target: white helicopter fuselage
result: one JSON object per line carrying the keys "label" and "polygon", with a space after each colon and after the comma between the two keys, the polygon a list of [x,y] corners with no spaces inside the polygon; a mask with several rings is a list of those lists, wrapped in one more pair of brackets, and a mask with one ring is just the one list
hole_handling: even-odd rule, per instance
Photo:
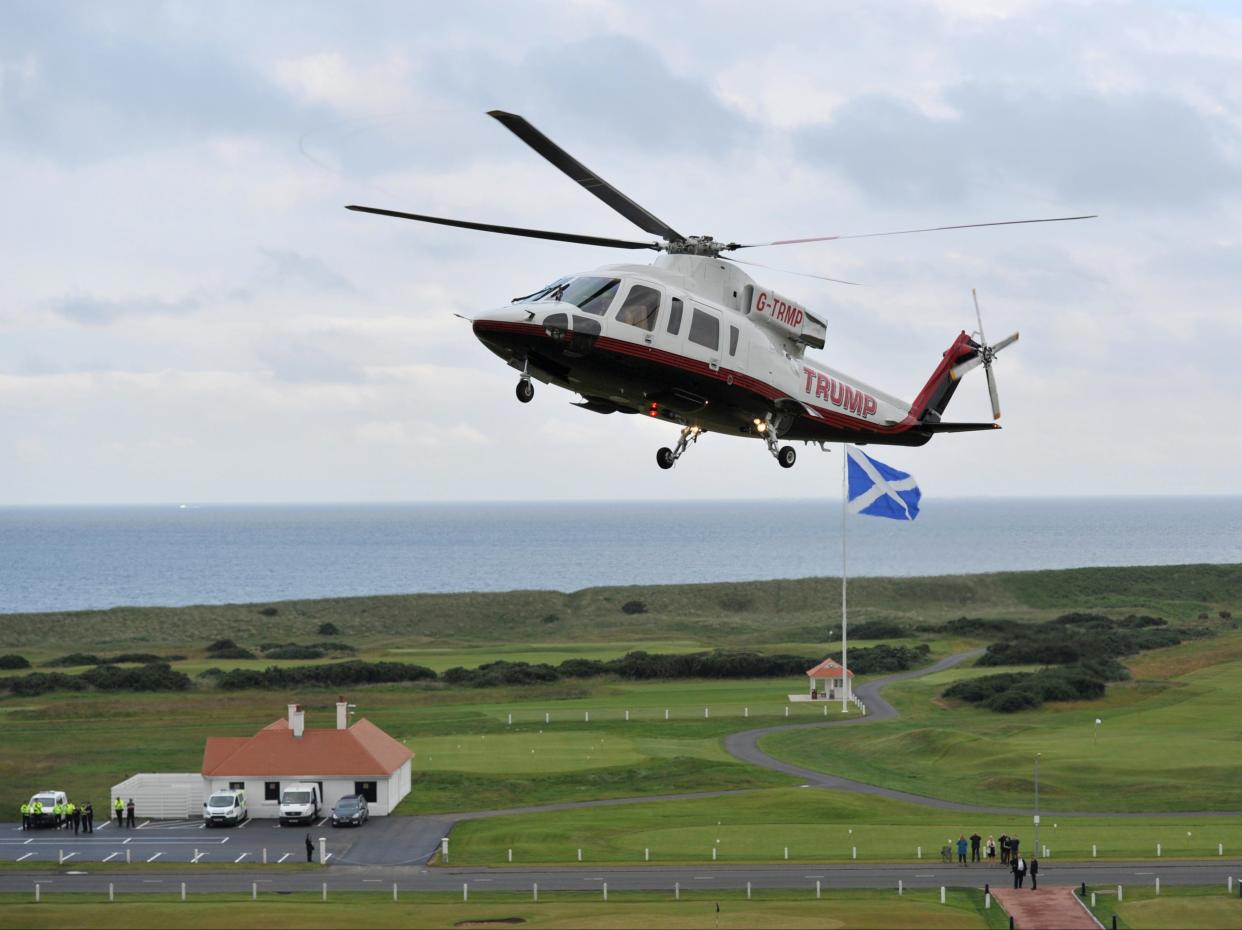
{"label": "white helicopter fuselage", "polygon": [[623,412],[661,418],[691,430],[772,439],[922,445],[938,430],[939,414],[957,384],[948,378],[948,368],[975,353],[978,347],[964,332],[955,340],[919,397],[911,404],[806,356],[807,347],[824,347],[827,326],[806,308],[760,285],[734,263],[708,256],[669,253],[649,265],[609,265],[561,280],[541,293],[473,317],[473,331],[486,346],[528,377],[581,394],[580,407],[600,413]]}

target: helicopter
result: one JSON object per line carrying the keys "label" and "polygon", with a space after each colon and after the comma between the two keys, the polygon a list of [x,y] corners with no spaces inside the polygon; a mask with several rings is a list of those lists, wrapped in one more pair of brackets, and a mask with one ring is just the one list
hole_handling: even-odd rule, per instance
{"label": "helicopter", "polygon": [[[522,404],[533,400],[535,380],[578,394],[575,405],[593,413],[643,415],[681,427],[677,444],[657,450],[657,466],[668,470],[706,432],[760,439],[782,468],[792,468],[798,455],[789,442],[921,446],[937,434],[996,429],[1001,413],[992,365],[997,354],[1018,339],[1017,332],[991,345],[985,340],[977,294],[974,298],[978,331],[956,335],[915,400],[909,403],[805,356],[807,348],[826,348],[827,322],[804,305],[759,283],[739,266],[753,264],[725,254],[745,249],[971,228],[1091,219],[1094,215],[1006,221],[748,243],[680,233],[578,161],[521,116],[496,109],[488,113],[542,157],[655,240],[629,240],[458,220],[354,204],[348,210],[459,228],[602,247],[661,252],[651,264],[613,264],[561,278],[533,292],[468,318],[481,343],[520,373],[515,395]],[[986,370],[993,422],[950,422],[942,416],[963,375],[981,364]],[[808,276],[844,284],[853,283],[817,275]]]}

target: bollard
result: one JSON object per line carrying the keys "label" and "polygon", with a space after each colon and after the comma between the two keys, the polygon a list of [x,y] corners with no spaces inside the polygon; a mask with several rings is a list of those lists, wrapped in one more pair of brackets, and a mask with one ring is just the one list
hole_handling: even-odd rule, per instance
{"label": "bollard", "polygon": [[319,839],[319,860],[321,865],[326,865],[327,860],[326,837],[321,836]]}
{"label": "bollard", "polygon": [[1232,894],[1233,888],[1233,879],[1230,875],[1227,879],[1227,892]]}
{"label": "bollard", "polygon": [[707,719],[711,716],[710,715],[709,708],[705,706],[704,711],[704,718]]}
{"label": "bollard", "polygon": [[664,711],[664,720],[668,721],[669,717],[669,710],[666,708]]}
{"label": "bollard", "polygon": [[509,863],[512,863],[513,859],[513,852],[511,847],[507,851],[507,858]]}
{"label": "bollard", "polygon": [[990,893],[985,893],[985,909],[990,909],[992,902],[992,897]]}
{"label": "bollard", "polygon": [[181,881],[181,900],[183,903],[186,899],[186,883]]}
{"label": "bollard", "polygon": [[789,851],[788,847],[784,847],[784,859],[787,860],[789,859]]}
{"label": "bollard", "polygon": [[1092,844],[1092,857],[1095,858],[1097,857],[1097,848],[1096,844]]}
{"label": "bollard", "polygon": [[750,900],[751,898],[751,883],[752,882],[748,881],[746,887],[747,899]]}
{"label": "bollard", "polygon": [[584,722],[589,722],[590,718],[589,715],[589,711],[585,711],[584,714]]}
{"label": "bollard", "polygon": [[508,716],[507,723],[508,725],[512,725],[512,713],[509,713]]}
{"label": "bollard", "polygon": [[649,856],[649,848],[645,848],[644,851],[644,859],[645,861],[649,861],[650,857]]}
{"label": "bollard", "polygon": [[1157,857],[1162,857],[1162,848],[1160,843],[1157,843],[1156,848],[1156,853]]}
{"label": "bollard", "polygon": [[607,883],[605,881],[602,886],[603,896],[603,900],[607,903],[608,897]]}
{"label": "bollard", "polygon": [[823,711],[823,715],[826,716],[828,715],[828,706],[824,704]]}
{"label": "bollard", "polygon": [[917,846],[917,853],[916,858],[920,859],[922,858],[921,853],[921,846]]}
{"label": "bollard", "polygon": [[711,849],[712,855],[712,861],[717,861],[717,848],[713,846],[712,851]]}
{"label": "bollard", "polygon": [[463,883],[462,889],[463,897],[463,902],[468,901],[468,883]]}
{"label": "bollard", "polygon": [[940,886],[940,902],[942,905],[946,903],[946,891],[945,886]]}
{"label": "bollard", "polygon": [[852,858],[856,860],[857,858],[857,850],[856,846],[852,848]]}
{"label": "bollard", "polygon": [[394,902],[398,902],[398,885],[394,881],[392,888],[392,897]]}
{"label": "bollard", "polygon": [[538,884],[534,883],[532,888],[533,896],[533,900],[538,903]]}
{"label": "bollard", "polygon": [[787,705],[784,709],[784,716],[787,717],[789,716],[789,708]]}
{"label": "bollard", "polygon": [[818,901],[821,897],[821,884],[820,880],[816,880],[815,888],[816,890],[816,898]]}
{"label": "bollard", "polygon": [[[268,864],[268,852],[267,848],[262,848],[262,864]],[[197,855],[197,849],[196,852]]]}
{"label": "bollard", "polygon": [[327,901],[327,886],[325,881],[321,886],[321,900],[325,902]]}
{"label": "bollard", "polygon": [[1042,855],[1044,859],[1048,858],[1049,854],[1048,847],[1044,846],[1042,848]]}
{"label": "bollard", "polygon": [[252,900],[257,900],[257,882],[252,883]]}
{"label": "bollard", "polygon": [[1009,930],[1015,930],[1015,922],[1012,914],[1009,918]]}
{"label": "bollard", "polygon": [[628,722],[630,719],[630,713],[628,709],[625,712],[625,720]]}
{"label": "bollard", "polygon": [[1112,930],[1117,930],[1117,915],[1114,913],[1112,916],[1112,920],[1111,924]]}
{"label": "bollard", "polygon": [[114,900],[114,887],[112,883],[109,883],[109,892],[108,890],[109,897],[109,901],[111,904]]}
{"label": "bollard", "polygon": [[63,865],[64,861],[64,856],[63,849],[58,850],[58,864]]}
{"label": "bollard", "polygon": [[904,895],[903,885],[903,881],[899,879],[898,886],[898,892],[899,896]]}
{"label": "bollard", "polygon": [[550,714],[547,712],[545,712],[545,724],[550,723]]}
{"label": "bollard", "polygon": [[132,861],[131,858],[131,851],[127,847],[126,851],[126,863],[130,865]]}
{"label": "bollard", "polygon": [[1155,880],[1155,892],[1156,896],[1160,896],[1160,878],[1157,876]]}
{"label": "bollard", "polygon": [[1080,897],[1085,898],[1087,894],[1087,890],[1086,885],[1084,880],[1080,886],[1080,892],[1079,890]]}
{"label": "bollard", "polygon": [[35,903],[39,903],[41,899],[41,891],[39,883],[35,883]]}
{"label": "bollard", "polygon": [[745,706],[744,711],[744,717],[747,718],[749,717],[749,708]]}
{"label": "bollard", "polygon": [[441,838],[441,857],[443,862],[447,864],[449,860],[449,837],[445,836]]}
{"label": "bollard", "polygon": [[675,883],[675,900],[680,900],[680,894],[679,883]]}
{"label": "bollard", "polygon": [[582,849],[578,847],[577,854],[577,858],[580,863],[582,860]]}
{"label": "bollard", "polygon": [[1218,843],[1218,856],[1223,856],[1223,843]]}
{"label": "bollard", "polygon": [[1117,887],[1117,898],[1118,902],[1123,901],[1123,886],[1119,884]]}
{"label": "bollard", "polygon": [[1091,892],[1090,897],[1091,902],[1091,906],[1094,910],[1097,900],[1095,892]]}

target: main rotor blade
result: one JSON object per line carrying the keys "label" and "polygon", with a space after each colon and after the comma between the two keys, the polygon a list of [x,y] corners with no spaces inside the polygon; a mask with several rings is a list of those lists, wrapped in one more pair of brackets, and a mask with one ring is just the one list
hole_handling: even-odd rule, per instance
{"label": "main rotor blade", "polygon": [[857,283],[816,274],[786,269],[781,269],[753,262],[745,261],[726,256],[717,256],[722,260],[732,262],[736,264],[766,269],[788,274],[812,278],[829,282],[857,286],[862,286]]}
{"label": "main rotor blade", "polygon": [[435,224],[525,237],[560,241],[597,246],[627,249],[645,249],[660,250],[663,246],[658,242],[642,242],[559,232],[463,221],[357,205],[348,205],[345,209]]}
{"label": "main rotor blade", "polygon": [[730,243],[725,250],[734,250],[744,248],[787,245],[837,240],[891,236],[918,233],[986,227],[1080,220],[1094,218],[1098,215],[1078,216],[1002,221],[912,229],[863,234],[846,234],[745,244]]}
{"label": "main rotor blade", "polygon": [[999,420],[1001,413],[996,384],[991,364],[986,364],[985,369],[994,420]]}
{"label": "main rotor blade", "polygon": [[666,223],[636,203],[563,150],[521,116],[494,109],[488,113],[548,161],[592,194],[643,230],[662,237],[665,241],[678,242],[685,238]]}

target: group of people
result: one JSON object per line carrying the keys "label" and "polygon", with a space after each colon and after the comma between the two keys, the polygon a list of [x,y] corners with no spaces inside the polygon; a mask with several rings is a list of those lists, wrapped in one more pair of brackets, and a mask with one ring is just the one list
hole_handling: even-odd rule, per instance
{"label": "group of people", "polygon": [[127,827],[131,828],[135,827],[135,802],[131,797],[127,802],[123,803],[120,797],[115,798],[113,806],[118,827]]}
{"label": "group of people", "polygon": [[958,862],[963,866],[967,866],[967,852],[969,848],[970,862],[981,862],[984,857],[990,863],[995,863],[999,849],[999,865],[1009,866],[1013,874],[1014,888],[1023,888],[1026,875],[1030,874],[1032,891],[1037,889],[1038,859],[1032,858],[1029,862],[1020,854],[1020,839],[1015,836],[1001,835],[997,841],[991,834],[985,840],[976,832],[968,838],[962,833],[956,844]]}
{"label": "group of people", "polygon": [[70,801],[53,803],[50,807],[44,805],[41,800],[21,804],[22,830],[33,830],[37,823],[42,823],[50,814],[52,825],[57,829],[72,829],[74,834],[94,832],[93,826],[94,816],[93,806],[89,801],[80,806]]}

